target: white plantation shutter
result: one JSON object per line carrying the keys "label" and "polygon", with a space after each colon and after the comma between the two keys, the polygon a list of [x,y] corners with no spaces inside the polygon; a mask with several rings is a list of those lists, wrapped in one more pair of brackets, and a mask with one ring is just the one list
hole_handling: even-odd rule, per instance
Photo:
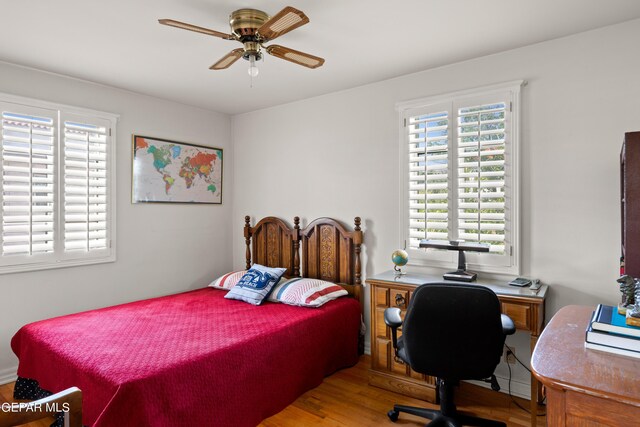
{"label": "white plantation shutter", "polygon": [[83,253],[100,251],[108,248],[108,196],[107,173],[108,167],[107,148],[108,130],[106,126],[94,123],[87,123],[81,117],[79,121],[65,120],[63,124],[64,148],[64,158],[63,163],[64,171],[63,180],[64,208],[63,212],[64,218],[64,252],[79,252]]}
{"label": "white plantation shutter", "polygon": [[113,179],[114,140],[111,134],[118,116],[4,94],[0,94],[0,273],[114,261],[116,256],[112,246],[115,231]]}
{"label": "white plantation shutter", "polygon": [[436,107],[433,112],[423,111],[418,111],[408,117],[409,187],[409,237],[408,248],[417,249],[421,239],[448,239],[448,156],[449,148],[448,139],[449,117],[448,111],[439,111]]}
{"label": "white plantation shutter", "polygon": [[505,116],[510,105],[504,101],[495,103],[461,108],[457,110],[458,119],[457,123],[458,175],[457,189],[458,201],[458,240],[490,244],[490,252],[502,254],[505,250],[505,231],[506,227],[505,212]]}
{"label": "white plantation shutter", "polygon": [[518,134],[517,111],[521,83],[517,83],[399,104],[402,122],[403,194],[403,214],[402,239],[414,263],[450,267],[456,255],[451,252],[419,249],[420,239],[452,240],[485,243],[491,246],[488,254],[467,253],[467,261],[476,271],[517,272],[518,209],[517,178],[517,152]]}
{"label": "white plantation shutter", "polygon": [[1,247],[0,251],[3,261],[0,265],[10,262],[22,261],[19,257],[45,255],[54,252],[55,216],[54,212],[55,194],[54,176],[55,168],[54,152],[55,148],[55,112],[39,109],[32,109],[28,113],[21,105],[1,104],[1,138],[2,146],[1,157],[2,163],[0,169],[2,173],[1,185],[2,193]]}

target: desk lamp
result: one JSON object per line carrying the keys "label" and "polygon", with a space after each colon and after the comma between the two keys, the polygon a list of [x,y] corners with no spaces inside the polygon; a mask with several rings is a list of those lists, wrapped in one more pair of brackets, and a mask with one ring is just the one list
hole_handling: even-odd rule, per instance
{"label": "desk lamp", "polygon": [[458,266],[456,271],[448,272],[443,275],[443,279],[456,281],[471,282],[475,280],[478,274],[466,271],[466,260],[464,251],[483,252],[489,252],[489,244],[466,242],[424,239],[420,241],[419,248],[432,248],[458,251]]}

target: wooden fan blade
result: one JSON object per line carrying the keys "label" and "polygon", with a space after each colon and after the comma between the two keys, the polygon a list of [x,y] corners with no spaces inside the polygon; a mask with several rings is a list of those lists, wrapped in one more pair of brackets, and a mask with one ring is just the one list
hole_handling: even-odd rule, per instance
{"label": "wooden fan blade", "polygon": [[219,70],[227,68],[237,61],[241,57],[242,57],[244,53],[244,49],[239,48],[230,52],[209,68],[215,70]]}
{"label": "wooden fan blade", "polygon": [[178,21],[170,19],[159,19],[158,21],[160,24],[188,30],[205,34],[229,40],[235,40],[235,37],[229,34],[224,33],[209,29]]}
{"label": "wooden fan blade", "polygon": [[289,6],[288,6],[272,17],[261,26],[257,31],[264,41],[272,40],[301,26],[309,22],[309,18],[301,11]]}
{"label": "wooden fan blade", "polygon": [[276,57],[301,65],[310,68],[318,68],[324,64],[325,60],[322,58],[281,46],[277,45],[272,45],[265,48],[268,53]]}

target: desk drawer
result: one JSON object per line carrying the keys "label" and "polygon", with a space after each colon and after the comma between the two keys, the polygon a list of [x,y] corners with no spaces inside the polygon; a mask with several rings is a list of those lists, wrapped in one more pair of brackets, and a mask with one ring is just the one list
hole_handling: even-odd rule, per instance
{"label": "desk drawer", "polygon": [[373,294],[375,307],[397,307],[403,309],[403,310],[407,308],[409,300],[409,291],[402,289],[379,287],[375,287]]}
{"label": "desk drawer", "polygon": [[389,307],[389,289],[385,287],[376,286],[373,290],[374,307]]}
{"label": "desk drawer", "polygon": [[389,291],[390,292],[389,299],[389,307],[395,307],[399,308],[404,311],[408,307],[409,299],[409,291],[401,289],[390,288]]}
{"label": "desk drawer", "polygon": [[530,304],[525,303],[509,302],[501,302],[502,313],[507,315],[512,319],[517,329],[522,330],[532,330],[531,312],[532,313]]}

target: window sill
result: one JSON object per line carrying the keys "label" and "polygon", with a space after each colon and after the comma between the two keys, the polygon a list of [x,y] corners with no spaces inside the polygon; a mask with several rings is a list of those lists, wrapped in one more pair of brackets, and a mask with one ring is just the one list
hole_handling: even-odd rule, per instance
{"label": "window sill", "polygon": [[18,265],[14,265],[0,266],[0,275],[5,274],[25,272],[72,267],[115,262],[116,258],[116,254],[110,254],[112,255],[100,257],[70,260],[65,260],[22,264]]}
{"label": "window sill", "polygon": [[[503,266],[481,265],[468,262],[466,266],[467,270],[481,274],[516,276],[520,275],[520,269],[516,266]],[[412,258],[407,264],[408,267],[413,267],[417,269],[427,269],[431,270],[436,269],[443,272],[453,271],[457,269],[457,262],[450,262]]]}

